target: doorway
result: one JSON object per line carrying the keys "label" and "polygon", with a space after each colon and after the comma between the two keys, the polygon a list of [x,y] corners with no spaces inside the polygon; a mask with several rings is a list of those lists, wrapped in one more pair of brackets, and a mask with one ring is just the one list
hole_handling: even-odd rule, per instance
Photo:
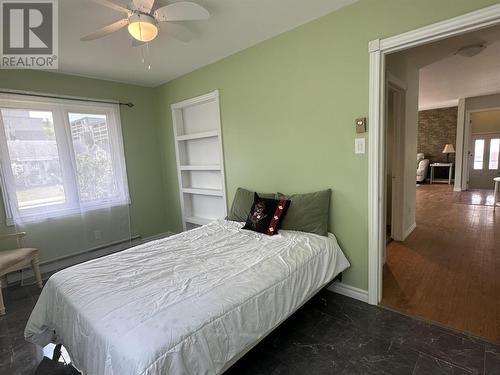
{"label": "doorway", "polygon": [[[391,38],[370,42],[370,112],[371,126],[369,137],[369,303],[379,304],[382,299],[383,283],[383,269],[387,236],[387,223],[390,223],[392,233],[395,222],[393,212],[394,200],[393,165],[388,159],[388,155],[394,155],[393,142],[393,121],[389,106],[394,100],[392,91],[386,89],[388,56],[392,53],[403,51],[429,43],[500,24],[500,6],[496,5],[483,10]],[[453,199],[453,188],[448,185],[438,185],[439,192],[427,191],[418,198],[428,203],[431,197],[437,198],[439,205],[427,205],[427,216],[422,216],[424,221],[432,211],[436,220],[428,225],[428,231],[432,233],[432,237],[411,238],[416,246],[426,242],[430,244],[428,254],[416,254],[414,266],[418,267],[418,261],[427,262],[428,268],[424,275],[431,277],[443,275],[440,268],[432,268],[437,265],[447,271],[454,271],[445,256],[432,261],[432,257],[440,253],[442,240],[454,240],[459,251],[454,258],[454,265],[467,267],[468,252],[485,233],[490,233],[494,221],[486,210],[478,226],[470,227],[467,233],[460,229],[470,223],[471,216],[456,218],[463,210]],[[482,275],[472,263],[462,276],[463,282],[462,289],[471,290],[474,295],[470,300],[457,298],[456,303],[462,303],[461,307],[482,306],[474,311],[480,314],[489,299],[473,291],[485,283],[485,275],[494,275],[493,270],[497,261],[491,255],[490,247],[495,245],[492,241],[481,245],[488,253],[481,258],[483,263],[489,267]],[[411,174],[413,173],[413,189],[415,189],[415,156],[411,150],[400,157],[403,161],[403,202],[412,199],[411,188]],[[427,301],[442,303],[447,296],[457,290],[457,279],[451,274],[445,274],[446,282],[440,284],[440,277],[435,278],[436,293]],[[416,228],[411,220],[417,215],[409,206],[404,208],[403,232],[409,233]],[[495,152],[496,140],[490,146],[484,138],[483,157],[483,164],[489,163],[487,152]],[[457,234],[468,235],[469,241],[458,241]],[[405,140],[412,136],[413,129],[404,129],[410,133],[404,135]],[[407,93],[407,107],[415,98]],[[406,124],[411,124],[411,113],[406,113]],[[412,282],[416,279],[406,274],[407,279]],[[492,331],[486,326],[482,326],[483,331]],[[449,305],[450,311],[454,311],[455,306]],[[472,207],[471,215],[476,208]],[[494,238],[487,234],[488,239]],[[493,314],[493,319],[499,314]],[[421,301],[426,302],[425,296]],[[441,150],[445,148],[442,143]],[[406,66],[400,71],[405,71]]]}
{"label": "doorway", "polygon": [[470,162],[469,167],[469,178],[468,183],[469,189],[476,190],[480,189],[487,190],[491,190],[493,178],[500,176],[499,160],[500,142],[500,133],[486,134],[479,134],[477,133],[472,135],[471,141],[472,146],[469,158]]}

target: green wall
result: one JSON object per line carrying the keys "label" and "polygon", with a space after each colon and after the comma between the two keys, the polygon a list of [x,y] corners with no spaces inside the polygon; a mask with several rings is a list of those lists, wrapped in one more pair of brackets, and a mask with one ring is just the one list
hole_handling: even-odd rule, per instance
{"label": "green wall", "polygon": [[363,0],[357,3],[264,42],[156,88],[154,98],[156,118],[161,128],[162,153],[165,190],[169,205],[168,228],[178,232],[181,228],[181,221],[170,110],[171,103],[219,89],[221,96],[221,112],[228,198],[230,203],[237,187],[242,186],[262,191],[305,192],[329,187],[333,189],[330,226],[352,264],[351,269],[346,272],[344,282],[353,286],[367,290],[367,179],[368,175],[367,155],[354,155],[354,118],[368,115],[368,41],[394,35],[496,3],[494,0]]}
{"label": "green wall", "polygon": [[[153,90],[149,88],[81,77],[37,71],[28,71],[0,70],[0,87],[3,88],[96,98],[130,101],[135,104],[135,108],[121,107],[122,130],[131,202],[130,209],[131,233],[146,236],[164,232],[168,229],[167,216],[166,196],[164,192],[161,169],[159,133],[157,120],[153,114]],[[71,234],[70,228],[79,224],[71,224],[72,219],[59,219],[44,222],[31,228],[32,237],[43,238],[44,245],[40,248],[42,261],[66,255],[92,245],[79,242]],[[13,227],[5,228],[5,212],[0,203],[0,232],[13,232]],[[98,221],[92,219],[88,221],[95,221],[94,225],[103,228],[110,224],[102,220]],[[103,241],[107,235],[103,230]]]}

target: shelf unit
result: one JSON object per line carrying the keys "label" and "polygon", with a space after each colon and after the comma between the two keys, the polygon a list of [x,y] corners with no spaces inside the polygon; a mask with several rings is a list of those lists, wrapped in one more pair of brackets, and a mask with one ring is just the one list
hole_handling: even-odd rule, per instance
{"label": "shelf unit", "polygon": [[177,103],[171,105],[176,154],[177,170],[184,231],[206,224],[215,219],[227,216],[227,210],[221,129],[219,99],[219,92],[217,91]]}
{"label": "shelf unit", "polygon": [[181,165],[180,164],[179,169],[183,171],[205,171],[212,170],[217,171],[221,170],[221,165]]}

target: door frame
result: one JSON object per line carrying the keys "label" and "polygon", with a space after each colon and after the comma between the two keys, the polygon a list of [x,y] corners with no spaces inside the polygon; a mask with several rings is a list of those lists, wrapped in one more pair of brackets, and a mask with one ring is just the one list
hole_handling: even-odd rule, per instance
{"label": "door frame", "polygon": [[[393,174],[392,178],[391,215],[391,237],[397,241],[404,241],[404,227],[403,223],[404,211],[404,186],[403,182],[404,174],[404,165],[401,158],[397,158],[393,157],[392,164],[392,168]],[[393,148],[394,154],[404,154],[404,129],[406,110],[406,92],[407,88],[406,84],[395,76],[388,72],[387,76],[386,91],[386,96],[390,88],[394,93],[394,141]],[[384,190],[384,201],[383,205],[387,210],[387,188],[385,185]],[[387,212],[384,213],[384,222],[383,226],[386,227],[386,222]],[[384,248],[384,264],[385,262],[385,246]]]}
{"label": "door frame", "polygon": [[464,129],[464,137],[462,155],[462,163],[463,167],[462,178],[462,182],[461,186],[463,191],[468,190],[469,186],[470,175],[471,165],[470,158],[472,135],[472,131],[471,114],[473,113],[482,112],[499,111],[500,107],[485,107],[485,108],[465,110]]}
{"label": "door frame", "polygon": [[482,9],[388,38],[372,40],[368,43],[369,61],[369,116],[371,125],[368,137],[368,275],[368,303],[375,305],[379,303],[382,297],[382,271],[385,240],[384,216],[385,212],[384,202],[385,190],[385,111],[386,55],[421,45],[500,24],[500,3]]}

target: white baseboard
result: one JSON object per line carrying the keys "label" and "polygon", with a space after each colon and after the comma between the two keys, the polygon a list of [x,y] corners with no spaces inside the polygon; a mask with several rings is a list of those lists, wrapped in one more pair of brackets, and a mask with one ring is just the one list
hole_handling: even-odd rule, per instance
{"label": "white baseboard", "polygon": [[368,303],[368,291],[361,289],[345,284],[341,282],[334,282],[328,289],[336,293],[355,299],[363,302]]}
{"label": "white baseboard", "polygon": [[413,222],[410,226],[410,227],[405,230],[403,238],[403,241],[414,231],[417,225],[416,222]]}
{"label": "white baseboard", "polygon": [[[130,240],[122,243],[111,244],[98,249],[92,249],[62,257],[41,262],[39,266],[42,277],[47,274],[51,274],[55,272],[74,265],[124,250],[131,247],[139,245],[143,243],[155,240],[169,236],[174,233],[169,232],[159,234],[143,238],[137,236]],[[34,279],[32,268],[25,268],[25,269],[11,273],[7,275],[7,284],[14,284],[27,279]]]}

